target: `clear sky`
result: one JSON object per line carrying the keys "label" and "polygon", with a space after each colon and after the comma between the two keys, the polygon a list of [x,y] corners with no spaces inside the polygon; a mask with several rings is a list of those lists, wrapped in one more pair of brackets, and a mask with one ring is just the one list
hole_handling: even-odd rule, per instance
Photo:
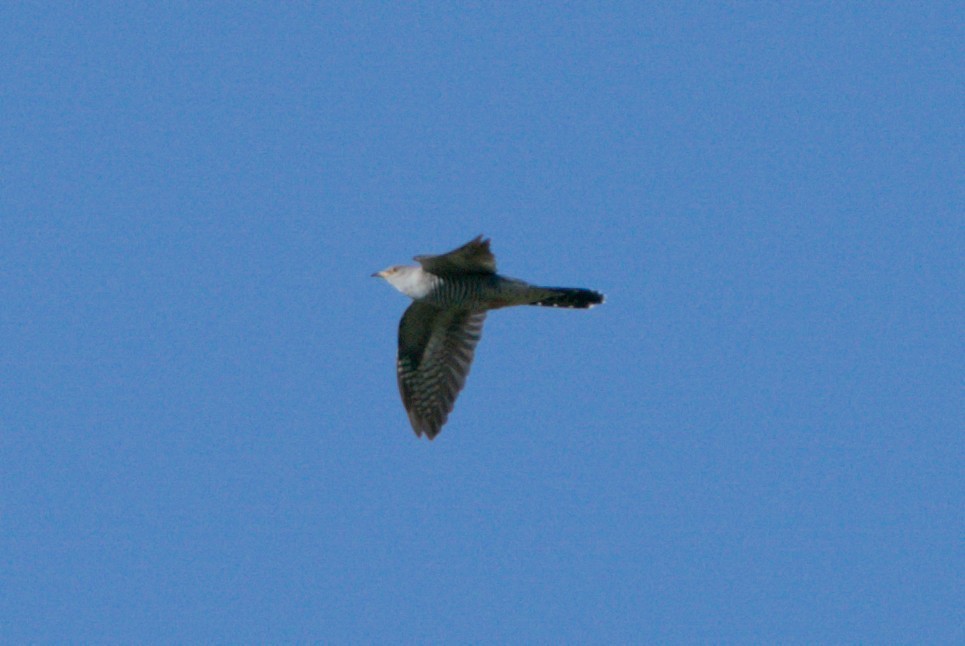
{"label": "clear sky", "polygon": [[[247,642],[251,641],[925,643],[963,643],[963,212],[965,208],[965,11],[960,3],[379,3],[4,3],[0,19],[0,642]],[[491,313],[465,391],[435,442],[415,438],[398,397],[394,365],[397,324],[408,300],[369,274],[417,254],[446,252],[479,234],[491,236],[501,272],[533,282],[599,289],[609,301],[590,312],[519,308]]]}

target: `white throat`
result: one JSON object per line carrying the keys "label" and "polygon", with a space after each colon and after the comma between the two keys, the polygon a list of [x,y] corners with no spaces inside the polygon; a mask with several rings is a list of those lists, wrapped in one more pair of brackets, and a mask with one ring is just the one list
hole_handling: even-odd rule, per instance
{"label": "white throat", "polygon": [[414,299],[424,298],[431,290],[435,282],[434,277],[418,266],[400,266],[393,268],[395,270],[383,276],[388,283],[402,293]]}

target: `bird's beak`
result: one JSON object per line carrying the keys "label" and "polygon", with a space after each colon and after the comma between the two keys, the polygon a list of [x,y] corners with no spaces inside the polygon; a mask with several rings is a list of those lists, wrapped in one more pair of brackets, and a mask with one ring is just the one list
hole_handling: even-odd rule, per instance
{"label": "bird's beak", "polygon": [[372,274],[371,273],[371,277],[377,277],[382,278],[384,277],[384,273],[383,271],[379,271]]}

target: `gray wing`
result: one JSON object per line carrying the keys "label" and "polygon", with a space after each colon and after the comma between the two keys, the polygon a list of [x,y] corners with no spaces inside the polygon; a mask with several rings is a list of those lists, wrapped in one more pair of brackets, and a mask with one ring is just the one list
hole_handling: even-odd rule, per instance
{"label": "gray wing", "polygon": [[412,302],[400,321],[397,369],[400,393],[413,428],[419,437],[424,433],[432,440],[444,425],[469,372],[475,349],[481,336],[485,313],[454,309],[441,309],[423,302]]}
{"label": "gray wing", "polygon": [[492,274],[496,272],[495,258],[490,249],[490,240],[484,239],[481,235],[464,245],[452,251],[439,255],[425,255],[415,256],[414,260],[420,263],[424,270],[437,275],[476,273]]}

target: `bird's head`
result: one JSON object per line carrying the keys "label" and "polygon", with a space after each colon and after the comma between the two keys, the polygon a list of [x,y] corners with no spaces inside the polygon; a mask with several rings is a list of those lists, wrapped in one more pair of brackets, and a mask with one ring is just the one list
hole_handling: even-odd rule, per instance
{"label": "bird's head", "polygon": [[374,277],[378,277],[383,279],[402,293],[413,298],[422,298],[429,290],[430,286],[421,267],[400,265],[390,267],[371,275]]}
{"label": "bird's head", "polygon": [[377,277],[382,278],[389,281],[392,276],[397,275],[407,267],[401,266],[392,266],[385,269],[372,274],[371,277]]}

